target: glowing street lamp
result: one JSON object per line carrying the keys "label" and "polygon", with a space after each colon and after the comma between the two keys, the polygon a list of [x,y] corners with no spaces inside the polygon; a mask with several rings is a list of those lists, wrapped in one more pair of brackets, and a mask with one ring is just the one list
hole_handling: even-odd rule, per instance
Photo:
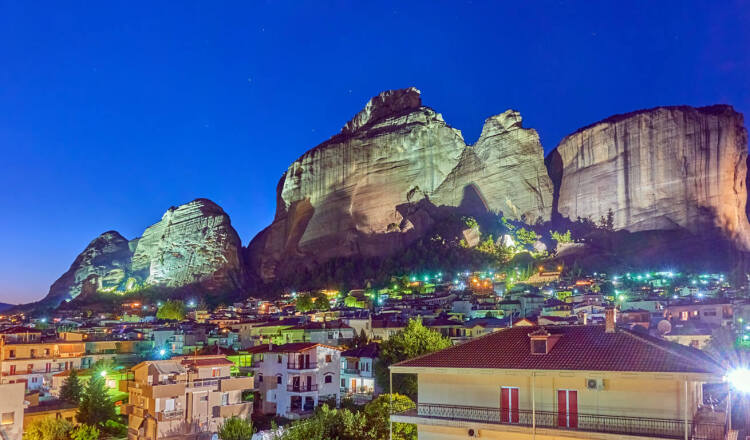
{"label": "glowing street lamp", "polygon": [[161,356],[165,356],[166,352],[166,350],[164,349],[160,349],[159,351],[159,355]]}
{"label": "glowing street lamp", "polygon": [[726,377],[728,382],[734,389],[743,393],[750,393],[750,371],[746,368],[737,368],[730,371],[729,372]]}
{"label": "glowing street lamp", "polygon": [[100,372],[100,376],[103,378],[105,378],[107,374],[107,372],[103,370],[103,371]]}

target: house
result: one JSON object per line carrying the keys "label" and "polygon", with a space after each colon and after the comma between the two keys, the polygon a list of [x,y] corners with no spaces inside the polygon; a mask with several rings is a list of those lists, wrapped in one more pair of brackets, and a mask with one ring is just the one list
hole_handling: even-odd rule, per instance
{"label": "house", "polygon": [[0,438],[10,440],[21,440],[23,431],[24,419],[24,398],[25,388],[23,384],[18,383],[12,384],[4,384],[0,385],[0,394],[3,398],[0,398]]}
{"label": "house", "polygon": [[379,352],[379,344],[375,343],[371,343],[366,346],[345,351],[341,353],[341,390],[347,394],[360,397],[365,396],[365,400],[371,400],[375,390],[374,371],[374,365]]}
{"label": "house", "polygon": [[694,321],[704,323],[714,327],[726,326],[731,324],[733,320],[733,308],[731,303],[723,300],[714,300],[712,299],[699,302],[685,301],[680,301],[669,304],[664,311],[664,317],[673,324],[680,322]]}
{"label": "house", "polygon": [[497,332],[480,339],[392,365],[390,371],[394,374],[416,374],[418,382],[418,408],[391,416],[391,421],[417,424],[419,440],[447,440],[477,437],[488,439],[648,439],[687,438],[709,440],[723,439],[726,432],[726,399],[713,411],[703,406],[703,384],[722,383],[723,369],[700,351],[615,327],[614,314],[610,310],[605,326],[583,325],[547,327],[517,327]]}
{"label": "house", "polygon": [[230,372],[231,363],[224,355],[214,356],[182,356],[164,360],[142,362],[131,369],[133,380],[120,382],[120,390],[129,393],[129,404],[122,406],[122,414],[128,415],[128,440],[183,439],[211,438],[225,418],[233,416],[247,417],[252,413],[253,403],[243,401],[243,392],[252,390],[254,386],[253,377],[231,377]]}
{"label": "house", "polygon": [[305,342],[312,342],[330,345],[340,345],[352,340],[355,335],[355,330],[338,319],[334,321],[309,322],[280,330],[281,338],[284,343]]}
{"label": "house", "polygon": [[627,309],[620,312],[617,318],[618,325],[623,325],[632,328],[636,326],[640,326],[647,330],[650,328],[651,320],[651,312],[644,309]]}
{"label": "house", "polygon": [[81,359],[85,352],[85,344],[81,341],[72,342],[59,339],[44,339],[40,330],[17,326],[0,331],[0,362],[2,378],[2,383],[25,383],[27,390],[48,390],[52,375],[60,371],[81,367]]}
{"label": "house", "polygon": [[266,414],[273,414],[292,419],[300,418],[311,413],[314,408],[324,401],[335,401],[337,406],[340,401],[340,354],[342,350],[336,347],[310,342],[299,342],[280,345],[257,346],[248,350],[252,355],[252,368],[254,372],[258,389],[255,400],[257,411]]}

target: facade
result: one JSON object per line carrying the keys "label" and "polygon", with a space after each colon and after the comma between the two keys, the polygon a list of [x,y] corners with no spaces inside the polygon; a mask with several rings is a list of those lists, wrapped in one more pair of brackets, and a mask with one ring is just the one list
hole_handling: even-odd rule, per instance
{"label": "facade", "polygon": [[300,418],[312,412],[314,408],[324,401],[333,400],[337,405],[340,401],[340,348],[310,342],[279,345],[258,346],[248,351],[252,354],[252,368],[255,374],[258,391],[256,398],[257,411],[267,414],[273,414],[292,419]]}
{"label": "facade", "polygon": [[374,364],[379,352],[379,345],[376,343],[372,343],[363,347],[355,349],[348,350],[341,353],[341,391],[349,395],[354,396],[360,399],[369,400],[375,391],[374,368]]}
{"label": "facade", "polygon": [[74,368],[80,370],[82,357],[85,352],[85,343],[81,341],[68,341],[57,339],[43,339],[40,331],[23,327],[13,327],[0,332],[0,351],[1,383],[24,383],[27,390],[37,390],[46,391],[50,386],[53,374]]}
{"label": "facade", "polygon": [[664,317],[674,324],[680,322],[695,322],[705,324],[713,327],[717,327],[730,325],[733,321],[733,309],[732,304],[727,302],[707,300],[699,303],[684,302],[669,304],[664,311]]}
{"label": "facade", "polygon": [[233,416],[247,416],[252,413],[253,403],[243,401],[243,391],[252,390],[254,385],[253,377],[230,377],[231,362],[224,356],[181,356],[166,360],[148,361],[139,364],[131,369],[133,380],[120,382],[120,389],[129,393],[129,403],[122,408],[123,414],[128,414],[128,440],[178,439],[194,439],[211,435],[226,418]]}
{"label": "facade", "polygon": [[0,394],[3,398],[0,398],[0,438],[10,440],[21,440],[23,431],[24,419],[24,398],[25,388],[23,384],[18,383],[12,384],[4,384],[0,385]]}
{"label": "facade", "polygon": [[455,440],[475,437],[490,439],[608,439],[668,439],[721,440],[726,434],[726,400],[714,412],[703,408],[703,384],[722,382],[721,368],[699,351],[621,329],[615,329],[613,313],[605,326],[516,327],[434,353],[393,365],[390,372],[416,374],[418,378],[418,405],[416,409],[391,416],[391,421],[417,424],[419,440]]}

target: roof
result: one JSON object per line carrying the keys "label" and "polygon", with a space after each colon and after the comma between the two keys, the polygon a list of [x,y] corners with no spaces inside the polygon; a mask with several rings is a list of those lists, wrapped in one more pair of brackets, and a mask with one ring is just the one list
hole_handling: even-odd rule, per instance
{"label": "roof", "polygon": [[0,331],[0,334],[13,334],[34,333],[39,333],[43,332],[39,329],[21,326],[14,326]]}
{"label": "roof", "polygon": [[190,357],[182,360],[181,364],[185,366],[196,367],[219,366],[230,365],[228,366],[235,365],[226,358],[222,356],[223,357],[211,357],[207,358],[195,357],[197,358]]}
{"label": "roof", "polygon": [[341,356],[347,357],[368,358],[376,358],[379,352],[379,344],[375,343],[371,343],[359,348],[352,349],[342,352]]}
{"label": "roof", "polygon": [[352,328],[347,325],[339,320],[334,321],[320,322],[310,322],[302,324],[296,325],[285,330],[319,330],[342,329],[347,329]]}
{"label": "roof", "polygon": [[265,353],[293,353],[308,350],[320,346],[338,350],[343,350],[337,347],[317,343],[307,342],[300,342],[296,343],[291,343],[279,345],[263,345],[252,347],[247,350],[248,354]]}
{"label": "roof", "polygon": [[606,333],[604,325],[571,325],[550,327],[548,331],[561,337],[547,355],[531,354],[529,333],[536,331],[540,327],[516,327],[492,333],[486,336],[430,354],[394,364],[399,367],[486,368],[484,369],[560,370],[708,373],[712,374],[720,372],[719,365],[699,350],[621,329],[613,333]]}

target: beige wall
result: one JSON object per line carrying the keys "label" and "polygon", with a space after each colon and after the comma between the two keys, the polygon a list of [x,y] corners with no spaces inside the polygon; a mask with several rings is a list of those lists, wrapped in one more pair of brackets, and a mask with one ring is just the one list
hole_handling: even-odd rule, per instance
{"label": "beige wall", "polygon": [[[10,384],[0,385],[0,414],[0,432],[4,433],[9,440],[20,440],[22,435],[24,420],[24,409],[23,405],[25,388],[24,384],[19,383],[15,384]],[[9,418],[12,417],[12,424]],[[2,423],[4,419],[5,423]]]}
{"label": "beige wall", "polygon": [[[619,373],[615,374],[589,373],[545,372],[535,376],[535,406],[537,411],[557,411],[557,389],[572,389],[578,391],[578,413],[610,415],[624,415],[639,417],[681,419],[684,415],[684,382],[669,375]],[[492,374],[419,374],[419,403],[433,403],[500,408],[501,386],[519,387],[519,405],[522,410],[532,410],[532,377],[529,371],[498,370]],[[688,412],[691,419],[701,398],[700,385],[695,382],[689,382]],[[604,378],[604,390],[586,390],[586,378]]]}

